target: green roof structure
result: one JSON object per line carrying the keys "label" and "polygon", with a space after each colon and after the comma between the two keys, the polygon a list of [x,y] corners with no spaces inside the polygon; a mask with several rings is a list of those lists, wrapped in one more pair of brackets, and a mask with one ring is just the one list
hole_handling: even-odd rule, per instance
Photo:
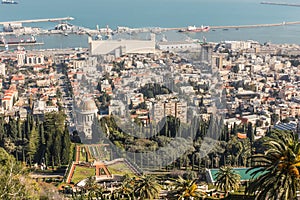
{"label": "green roof structure", "polygon": [[[233,170],[235,173],[240,175],[241,177],[241,181],[248,181],[252,178],[255,178],[262,174],[263,173],[260,173],[253,177],[251,177],[251,173],[255,170],[251,170],[251,171],[247,173],[247,170],[251,168],[233,168]],[[213,183],[216,182],[216,177],[219,170],[220,169],[206,169],[206,174],[207,180],[209,183]]]}

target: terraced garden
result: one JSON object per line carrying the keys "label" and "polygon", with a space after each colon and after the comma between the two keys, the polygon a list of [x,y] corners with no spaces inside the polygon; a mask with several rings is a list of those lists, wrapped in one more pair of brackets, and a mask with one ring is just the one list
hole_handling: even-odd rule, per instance
{"label": "terraced garden", "polygon": [[90,167],[92,168],[77,165],[75,169],[74,173],[72,177],[71,182],[75,183],[75,184],[84,179],[90,176],[94,176],[95,174],[95,169],[94,167]]}
{"label": "terraced garden", "polygon": [[119,162],[108,166],[107,167],[110,173],[116,175],[123,175],[128,174],[130,176],[134,176],[134,174],[130,168],[123,162]]}

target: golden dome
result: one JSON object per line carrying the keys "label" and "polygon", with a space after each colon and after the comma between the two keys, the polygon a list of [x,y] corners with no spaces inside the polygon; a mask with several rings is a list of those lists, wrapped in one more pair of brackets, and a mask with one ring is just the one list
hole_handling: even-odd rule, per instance
{"label": "golden dome", "polygon": [[95,112],[96,109],[97,111],[97,107],[94,100],[90,98],[82,100],[79,106],[79,109],[83,112]]}

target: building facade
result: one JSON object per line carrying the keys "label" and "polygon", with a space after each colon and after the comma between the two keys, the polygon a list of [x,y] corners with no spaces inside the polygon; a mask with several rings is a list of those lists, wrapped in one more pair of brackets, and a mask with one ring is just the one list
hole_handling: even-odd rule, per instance
{"label": "building facade", "polygon": [[97,116],[98,109],[93,99],[89,98],[86,98],[81,101],[75,110],[76,114],[76,127],[79,133],[83,133],[84,139],[92,139],[92,125],[96,116]]}
{"label": "building facade", "polygon": [[138,54],[155,53],[155,36],[151,34],[151,39],[149,40],[122,40],[124,39],[118,40],[92,40],[92,37],[88,39],[90,54],[93,55],[101,55],[112,54],[116,56],[114,57],[120,57],[121,55],[132,54]]}

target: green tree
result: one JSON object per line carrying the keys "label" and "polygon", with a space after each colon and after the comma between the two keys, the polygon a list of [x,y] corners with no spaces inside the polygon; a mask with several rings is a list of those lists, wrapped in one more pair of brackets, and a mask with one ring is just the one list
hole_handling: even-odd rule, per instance
{"label": "green tree", "polygon": [[54,135],[53,133],[53,139],[54,143],[53,141],[52,153],[54,160],[54,164],[60,166],[61,164],[61,160],[62,144],[62,133],[60,131],[56,131]]}
{"label": "green tree", "polygon": [[247,137],[247,139],[248,137],[251,143],[252,144],[254,140],[254,135],[252,123],[248,123],[247,132],[246,131]]}
{"label": "green tree", "polygon": [[228,193],[232,190],[237,190],[240,184],[240,175],[235,173],[231,167],[227,166],[222,166],[224,167],[220,167],[220,168],[216,175],[216,184],[217,188],[223,191],[228,195]]}
{"label": "green tree", "polygon": [[114,198],[120,199],[121,198],[133,199],[134,186],[135,178],[131,178],[127,175],[126,175],[123,177],[124,179],[121,186],[115,190],[114,190],[113,194]]}
{"label": "green tree", "polygon": [[184,200],[187,199],[195,198],[204,197],[205,195],[205,193],[201,192],[198,190],[198,186],[196,182],[196,179],[191,180],[189,179],[183,179],[180,175],[179,178],[175,180],[174,184],[175,188],[173,191],[169,192],[168,196],[176,196],[176,198]]}
{"label": "green tree", "polygon": [[4,118],[3,116],[0,116],[0,140],[3,140],[5,133],[5,128],[4,123],[5,125]]}
{"label": "green tree", "polygon": [[38,131],[37,131],[35,126],[33,126],[29,135],[29,139],[28,148],[27,147],[28,154],[30,161],[31,162],[35,155],[36,155],[39,143],[39,136]]}
{"label": "green tree", "polygon": [[25,169],[15,161],[15,159],[10,155],[2,148],[0,148],[0,164],[1,162],[0,169],[0,199],[39,199],[38,187],[37,187],[36,183],[31,180],[26,176]]}
{"label": "green tree", "polygon": [[71,143],[69,131],[67,125],[65,125],[65,129],[61,139],[62,143],[61,161],[64,165],[68,164],[70,159],[70,151]]}
{"label": "green tree", "polygon": [[7,136],[12,138],[13,139],[19,138],[18,137],[18,131],[17,124],[16,120],[9,118],[9,122],[7,126],[6,125],[7,129],[6,130]]}
{"label": "green tree", "polygon": [[135,196],[139,199],[149,199],[151,200],[157,198],[159,194],[161,186],[159,185],[154,177],[149,175],[147,176],[143,176],[136,180],[134,188],[135,188],[134,190]]}
{"label": "green tree", "polygon": [[83,188],[87,196],[87,198],[88,200],[97,199],[103,199],[103,196],[104,188],[97,184],[95,176],[91,176],[86,179],[86,181],[85,186]]}
{"label": "green tree", "polygon": [[251,168],[247,172],[251,172],[251,176],[256,177],[252,179],[247,190],[247,194],[255,194],[257,199],[286,199],[284,200],[296,199],[296,191],[299,190],[299,185],[300,175],[299,171],[300,167],[300,145],[298,140],[298,136],[290,132],[285,132],[281,131],[273,130],[268,137],[265,138],[265,142],[263,144],[266,148],[265,153],[256,154],[251,157]]}
{"label": "green tree", "polygon": [[279,121],[279,115],[274,113],[271,115],[271,124],[273,125]]}
{"label": "green tree", "polygon": [[231,159],[230,160],[231,164],[235,166],[239,166],[241,165],[239,161],[240,160],[240,156],[242,152],[243,148],[243,144],[241,140],[236,136],[232,136],[230,140],[228,142],[226,146],[226,150],[228,157],[229,155]]}
{"label": "green tree", "polygon": [[56,94],[57,98],[59,98],[60,99],[62,95],[62,93],[59,88],[56,90]]}
{"label": "green tree", "polygon": [[22,138],[22,132],[21,121],[19,117],[17,120],[17,136],[18,138]]}
{"label": "green tree", "polygon": [[61,112],[53,112],[45,114],[43,125],[45,140],[46,141],[45,160],[46,163],[50,163],[53,165],[51,166],[57,165],[61,165],[62,147],[62,137],[65,127],[65,114]]}

